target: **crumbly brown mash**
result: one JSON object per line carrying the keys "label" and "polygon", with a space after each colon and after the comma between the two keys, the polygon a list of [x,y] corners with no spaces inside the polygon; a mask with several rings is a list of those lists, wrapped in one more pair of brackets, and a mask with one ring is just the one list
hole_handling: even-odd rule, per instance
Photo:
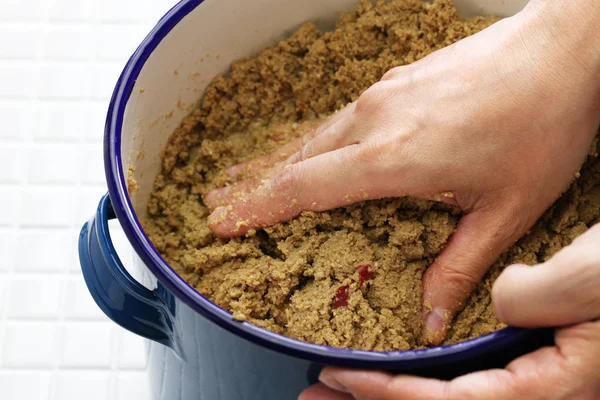
{"label": "crumbly brown mash", "polygon": [[[408,198],[368,201],[322,213],[306,212],[293,220],[233,240],[214,237],[207,225],[208,210],[202,198],[211,189],[231,182],[223,169],[271,151],[304,132],[312,120],[323,118],[355,99],[392,67],[408,64],[486,27],[496,20],[479,17],[468,20],[460,19],[450,0],[437,0],[430,4],[417,0],[395,0],[388,2],[361,1],[354,11],[341,15],[334,31],[322,33],[310,22],[300,27],[292,36],[251,59],[234,62],[228,75],[215,78],[198,106],[171,135],[148,207],[149,217],[143,224],[155,246],[177,272],[207,298],[233,313],[235,317],[291,337],[323,345],[370,350],[410,349],[427,345],[420,339],[422,276],[455,229],[461,212],[445,204]],[[494,331],[504,326],[493,313],[490,297],[491,285],[506,265],[515,262],[533,264],[544,261],[600,219],[600,162],[594,152],[581,170],[581,175],[537,223],[529,233],[499,258],[452,324],[446,342],[453,343]]]}

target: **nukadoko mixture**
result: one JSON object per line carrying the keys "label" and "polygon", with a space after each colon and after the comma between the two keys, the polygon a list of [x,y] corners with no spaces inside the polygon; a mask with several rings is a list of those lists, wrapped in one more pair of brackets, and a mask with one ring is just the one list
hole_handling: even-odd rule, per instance
{"label": "nukadoko mixture", "polygon": [[[199,105],[170,136],[148,206],[149,216],[143,223],[146,233],[171,266],[189,283],[216,304],[232,312],[235,319],[244,320],[286,336],[323,345],[369,350],[402,350],[426,346],[421,337],[422,277],[456,228],[460,211],[444,204],[408,198],[368,201],[322,213],[306,212],[293,220],[235,239],[221,239],[212,234],[207,225],[208,210],[202,198],[210,189],[232,183],[224,169],[233,165],[276,150],[279,146],[304,133],[310,124],[329,115],[355,99],[392,67],[408,64],[487,27],[496,20],[479,17],[468,20],[460,19],[450,0],[438,0],[428,4],[417,0],[394,0],[388,3],[363,1],[351,12],[340,15],[336,29],[324,33],[308,22],[287,39],[260,52],[255,58],[233,62],[230,73],[214,79]],[[577,180],[534,226],[529,233],[500,257],[485,277],[452,324],[445,343],[452,343],[489,333],[504,326],[493,313],[490,296],[491,286],[504,267],[512,263],[536,264],[549,258],[600,219],[600,163],[593,149]]]}

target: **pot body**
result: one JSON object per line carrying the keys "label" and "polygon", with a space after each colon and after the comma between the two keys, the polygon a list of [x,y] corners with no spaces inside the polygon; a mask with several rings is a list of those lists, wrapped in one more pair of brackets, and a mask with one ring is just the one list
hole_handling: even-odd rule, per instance
{"label": "pot body", "polygon": [[181,329],[180,343],[182,352],[180,356],[170,348],[155,342],[150,342],[149,369],[151,390],[155,400],[203,400],[296,399],[301,391],[316,379],[317,365],[310,362],[269,350],[241,338],[225,330],[197,313],[180,301],[176,300],[177,319]]}
{"label": "pot body", "polygon": [[[309,361],[266,349],[227,331],[202,316],[180,301],[175,299],[175,307],[181,330],[180,340],[182,357],[170,348],[155,342],[150,342],[149,369],[151,390],[156,400],[295,400],[303,389],[317,382],[322,363]],[[518,356],[552,344],[552,331],[530,332],[512,345],[459,360],[438,364],[434,362],[422,368],[389,368],[388,372],[415,374],[421,376],[448,379],[482,369],[501,368]]]}
{"label": "pot body", "polygon": [[[183,358],[171,349],[156,342],[150,342],[149,370],[151,390],[155,400],[296,400],[301,392],[310,385],[318,382],[318,375],[324,364],[289,356],[257,345],[223,329],[194,311],[176,299],[176,308],[182,333],[180,338]],[[484,369],[502,368],[515,358],[544,346],[553,345],[553,331],[533,331],[512,345],[488,352],[483,351],[477,355],[444,364],[432,363],[422,368],[388,368],[389,373],[408,373],[420,376],[448,379]]]}
{"label": "pot body", "polygon": [[[302,343],[296,349],[292,345],[275,347],[243,332],[232,332],[231,326],[214,320],[214,315],[198,312],[172,293],[154,274],[142,259],[136,256],[132,263],[133,268],[126,269],[117,257],[108,232],[108,220],[115,217],[108,194],[101,199],[97,213],[82,229],[79,248],[83,274],[89,289],[98,306],[114,321],[123,327],[150,340],[149,374],[154,400],[265,400],[295,399],[304,388],[316,382],[322,365],[333,365],[383,370],[393,373],[408,373],[421,376],[448,379],[478,370],[503,367],[513,359],[543,346],[552,344],[552,330],[539,331],[508,329],[467,342],[445,347],[414,351],[380,353],[333,349]],[[310,352],[302,347],[320,349],[325,355]],[[245,324],[229,319],[230,324]],[[271,334],[281,340],[294,341]]]}
{"label": "pot body", "polygon": [[[457,345],[419,351],[378,353],[336,349],[299,342],[232,319],[230,314],[211,303],[183,281],[165,262],[144,234],[139,221],[144,217],[154,178],[160,169],[160,156],[170,134],[194,107],[212,78],[226,72],[232,61],[254,55],[265,46],[274,44],[307,21],[313,21],[320,29],[331,29],[339,12],[351,10],[358,0],[305,0],[301,2],[289,0],[183,0],[165,15],[140,46],[127,64],[118,82],[108,111],[105,141],[105,165],[109,194],[102,199],[96,214],[82,229],[79,246],[81,265],[88,288],[101,309],[119,325],[150,340],[150,367],[152,391],[156,399],[171,400],[295,399],[302,389],[315,381],[322,364],[385,370],[446,378],[483,368],[503,366],[511,359],[549,342],[547,332],[508,329]],[[527,0],[455,0],[456,5],[463,14],[490,14],[508,16],[520,10]],[[128,269],[120,261],[110,240],[107,220],[117,217],[137,254]]]}

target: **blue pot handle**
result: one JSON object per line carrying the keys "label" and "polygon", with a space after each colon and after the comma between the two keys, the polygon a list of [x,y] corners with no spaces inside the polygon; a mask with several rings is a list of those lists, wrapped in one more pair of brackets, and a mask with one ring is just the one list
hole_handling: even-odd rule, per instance
{"label": "blue pot handle", "polygon": [[174,311],[167,305],[170,301],[163,301],[161,293],[165,291],[159,283],[156,290],[150,290],[139,283],[127,272],[117,255],[111,240],[107,220],[116,218],[114,213],[108,193],[100,201],[96,214],[83,226],[79,238],[79,257],[84,279],[93,298],[102,311],[113,321],[124,328],[138,335],[165,345],[173,349],[178,354],[176,336],[173,322],[174,318]]}

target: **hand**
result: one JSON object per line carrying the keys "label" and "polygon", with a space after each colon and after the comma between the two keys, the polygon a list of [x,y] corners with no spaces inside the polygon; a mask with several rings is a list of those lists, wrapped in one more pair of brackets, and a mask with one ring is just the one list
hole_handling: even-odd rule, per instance
{"label": "hand", "polygon": [[514,360],[504,369],[492,370],[465,375],[449,382],[406,376],[393,376],[379,372],[359,371],[330,368],[323,369],[320,378],[323,383],[309,388],[300,396],[300,400],[349,400],[353,399],[370,400],[393,400],[416,399],[428,400],[523,399],[573,399],[592,400],[600,397],[600,223],[558,253],[550,261],[535,267],[514,265],[506,269],[496,282],[493,289],[493,302],[497,315],[508,324],[525,327],[565,326],[555,332],[556,347],[543,348]]}
{"label": "hand", "polygon": [[[548,29],[548,20],[542,21],[532,6],[517,16],[500,21],[489,28],[410,65],[391,70],[357,100],[284,150],[292,156],[282,161],[277,154],[230,169],[232,174],[259,166],[269,167],[261,177],[210,192],[204,201],[215,210],[208,219],[211,229],[220,236],[240,236],[250,229],[263,227],[293,218],[303,211],[323,211],[361,200],[406,196],[438,200],[458,205],[465,213],[449,243],[424,276],[424,316],[427,340],[434,345],[442,341],[449,323],[492,263],[507,248],[526,232],[568,185],[583,161],[598,127],[600,112],[599,51],[592,24],[579,21],[576,29],[564,21],[560,33]],[[573,62],[574,56],[564,49],[577,48],[584,63]],[[570,35],[583,30],[589,35]],[[586,8],[579,4],[578,13]],[[584,52],[590,46],[594,51]]]}

